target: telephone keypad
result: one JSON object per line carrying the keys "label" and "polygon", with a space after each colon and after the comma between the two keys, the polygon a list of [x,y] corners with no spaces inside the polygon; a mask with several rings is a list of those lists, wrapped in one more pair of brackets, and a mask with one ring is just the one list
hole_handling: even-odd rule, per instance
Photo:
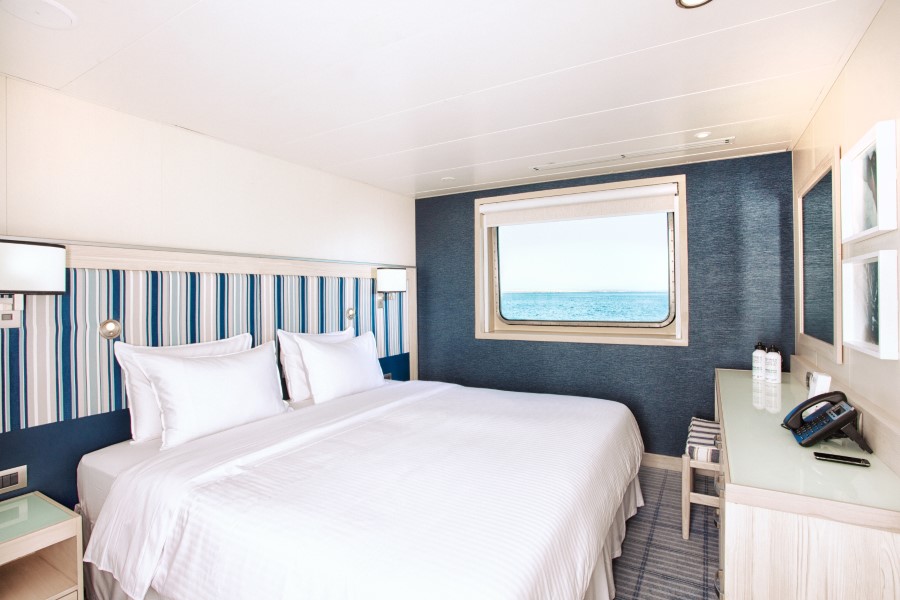
{"label": "telephone keypad", "polygon": [[[817,411],[806,420],[801,427],[794,432],[795,437],[800,444],[813,436],[833,421],[837,420],[831,406],[827,406]],[[839,410],[836,414],[840,414]]]}

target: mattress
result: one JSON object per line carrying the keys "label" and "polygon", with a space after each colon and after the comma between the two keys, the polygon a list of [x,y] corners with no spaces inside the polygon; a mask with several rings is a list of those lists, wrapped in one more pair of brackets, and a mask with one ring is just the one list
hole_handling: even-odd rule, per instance
{"label": "mattress", "polygon": [[160,439],[137,443],[126,441],[84,455],[77,468],[77,484],[80,510],[83,517],[93,526],[115,480],[121,473],[145,460],[158,454],[161,443]]}
{"label": "mattress", "polygon": [[[621,404],[593,399],[482,390],[432,382],[411,382],[354,395],[211,435],[141,460],[133,449],[113,450],[79,475],[89,478],[99,473],[100,483],[80,486],[94,496],[83,498],[90,511],[106,506],[96,519],[84,560],[114,575],[128,595],[140,599],[150,588],[165,598],[256,598],[260,597],[373,598],[607,598],[613,595],[609,561],[619,553],[625,521],[642,502],[636,478],[643,449],[633,415]],[[111,490],[103,503],[101,490]]]}

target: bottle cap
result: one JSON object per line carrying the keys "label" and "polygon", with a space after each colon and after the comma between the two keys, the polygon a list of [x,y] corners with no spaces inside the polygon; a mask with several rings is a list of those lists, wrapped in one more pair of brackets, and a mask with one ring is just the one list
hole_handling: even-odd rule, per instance
{"label": "bottle cap", "polygon": [[764,350],[765,352],[766,348],[765,345],[760,341],[759,343],[758,341],[755,347],[756,350]]}
{"label": "bottle cap", "polygon": [[773,345],[768,348],[767,352],[771,352],[781,354],[780,350],[777,346]]}

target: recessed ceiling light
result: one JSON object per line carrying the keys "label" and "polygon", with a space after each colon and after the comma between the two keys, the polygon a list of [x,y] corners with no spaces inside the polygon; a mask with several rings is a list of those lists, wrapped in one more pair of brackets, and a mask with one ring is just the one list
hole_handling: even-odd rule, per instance
{"label": "recessed ceiling light", "polygon": [[456,178],[452,176],[445,176],[440,179],[440,181],[445,182],[450,182],[455,181]]}
{"label": "recessed ceiling light", "polygon": [[705,5],[712,0],[675,0],[677,6],[688,9],[694,8]]}
{"label": "recessed ceiling light", "polygon": [[693,136],[698,139],[703,139],[708,137],[712,134],[711,133],[710,131],[704,131],[693,134],[695,135]]}
{"label": "recessed ceiling light", "polygon": [[72,11],[55,0],[0,0],[0,8],[12,15],[37,26],[59,30],[72,28],[77,24],[77,18]]}

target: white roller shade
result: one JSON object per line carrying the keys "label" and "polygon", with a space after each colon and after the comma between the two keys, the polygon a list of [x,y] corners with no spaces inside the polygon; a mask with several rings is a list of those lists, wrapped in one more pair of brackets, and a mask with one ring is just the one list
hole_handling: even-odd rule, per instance
{"label": "white roller shade", "polygon": [[527,199],[494,202],[482,204],[479,209],[483,219],[483,227],[492,227],[539,222],[571,220],[676,211],[678,187],[676,183],[661,184]]}

